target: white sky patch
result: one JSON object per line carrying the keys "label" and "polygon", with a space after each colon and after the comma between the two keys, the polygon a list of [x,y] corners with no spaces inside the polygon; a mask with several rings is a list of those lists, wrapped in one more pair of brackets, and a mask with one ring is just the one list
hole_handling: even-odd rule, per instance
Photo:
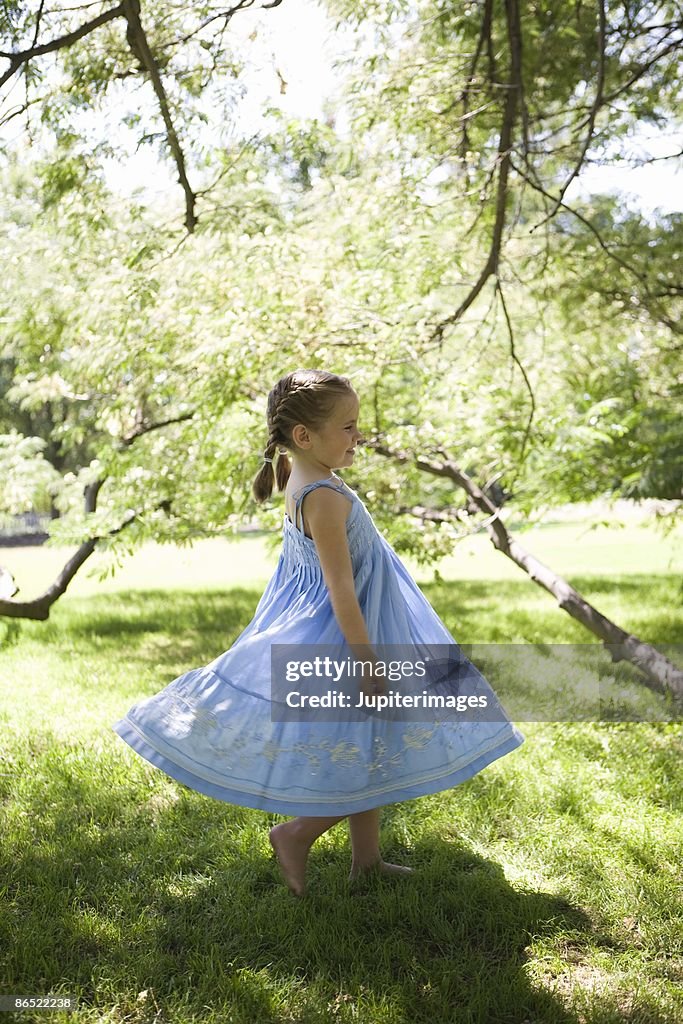
{"label": "white sky patch", "polygon": [[[628,143],[620,142],[620,148],[626,159],[615,163],[596,164],[590,162],[583,167],[579,176],[570,186],[565,197],[568,203],[580,197],[592,193],[620,193],[625,203],[632,209],[639,209],[646,217],[652,217],[656,211],[667,213],[683,211],[683,160],[679,154],[683,149],[683,130],[654,133],[652,128],[648,127],[630,139]],[[655,162],[636,165],[649,157],[657,158]]]}

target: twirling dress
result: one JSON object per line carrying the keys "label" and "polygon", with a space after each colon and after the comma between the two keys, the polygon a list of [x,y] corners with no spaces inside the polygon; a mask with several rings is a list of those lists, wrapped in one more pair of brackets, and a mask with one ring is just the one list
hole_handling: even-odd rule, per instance
{"label": "twirling dress", "polygon": [[[112,729],[141,756],[178,781],[203,794],[238,805],[290,815],[343,815],[452,788],[525,742],[523,736],[501,710],[493,720],[464,720],[460,714],[427,712],[417,721],[396,720],[395,713],[355,712],[356,720],[342,711],[326,722],[300,716],[299,720],[273,721],[273,692],[271,688],[271,645],[339,645],[345,643],[331,605],[314,541],[298,525],[304,496],[319,485],[334,488],[352,503],[346,526],[356,592],[372,645],[416,645],[414,650],[430,650],[419,645],[450,645],[467,675],[494,703],[498,700],[487,682],[463,654],[388,542],[381,536],[360,497],[335,475],[304,486],[295,497],[295,524],[284,514],[282,548],[276,567],[251,620],[229,649],[206,665],[184,673],[159,692],[135,703]],[[414,692],[455,692],[460,684],[447,681]],[[320,679],[297,686],[321,687]]]}

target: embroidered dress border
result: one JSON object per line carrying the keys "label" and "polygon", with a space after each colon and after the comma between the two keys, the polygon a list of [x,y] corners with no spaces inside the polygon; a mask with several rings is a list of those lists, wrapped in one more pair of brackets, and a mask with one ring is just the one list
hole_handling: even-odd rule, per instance
{"label": "embroidered dress border", "polygon": [[[271,798],[261,790],[243,784],[245,780],[234,780],[237,785],[230,786],[220,775],[155,737],[153,742],[148,732],[143,732],[127,716],[115,724],[115,730],[119,732],[118,726],[132,730],[143,742],[169,763],[171,769],[176,766],[209,784],[229,790],[254,796],[263,800],[287,802],[286,796],[275,795]],[[476,756],[468,762],[465,755],[458,760],[449,763],[445,772],[442,766],[410,781],[394,781],[387,785],[365,789],[358,799],[373,798],[396,790],[399,794],[403,788],[409,789],[449,777],[466,769],[502,746],[503,748],[497,757],[517,747],[522,741],[512,723],[505,723],[499,733],[486,747],[478,750]],[[292,799],[292,803],[327,803],[331,804],[349,802],[349,795],[330,799],[323,793],[317,793],[314,797],[298,796]],[[158,765],[169,774],[173,774],[169,767]],[[507,740],[501,738],[500,733],[510,733]],[[173,751],[173,759],[169,758],[165,750]],[[398,795],[396,800],[400,801],[405,798]],[[496,758],[490,758],[485,764]]]}

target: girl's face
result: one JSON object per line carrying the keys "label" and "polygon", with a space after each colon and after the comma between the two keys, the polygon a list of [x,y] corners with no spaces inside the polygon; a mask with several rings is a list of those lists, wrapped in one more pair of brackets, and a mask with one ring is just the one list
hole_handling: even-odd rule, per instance
{"label": "girl's face", "polygon": [[364,438],[358,427],[359,401],[355,392],[347,397],[338,399],[329,418],[323,427],[318,431],[308,430],[305,434],[302,455],[317,468],[321,470],[353,465],[355,449],[359,441]]}
{"label": "girl's face", "polygon": [[326,425],[322,435],[329,450],[330,456],[338,459],[337,466],[352,465],[357,444],[362,438],[362,434],[358,428],[359,401],[357,396],[354,392],[349,398],[341,399],[336,404],[331,418]]}

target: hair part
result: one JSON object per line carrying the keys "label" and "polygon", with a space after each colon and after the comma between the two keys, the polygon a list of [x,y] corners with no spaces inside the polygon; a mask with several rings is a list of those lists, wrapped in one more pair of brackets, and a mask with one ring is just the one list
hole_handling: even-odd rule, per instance
{"label": "hair part", "polygon": [[329,418],[337,401],[355,393],[349,378],[322,370],[312,369],[298,369],[281,378],[269,392],[267,403],[267,423],[269,434],[263,457],[273,458],[273,464],[264,462],[252,483],[252,493],[257,503],[263,503],[272,496],[274,480],[280,492],[284,491],[292,469],[292,463],[287,451],[279,451],[280,447],[294,450],[295,446],[292,436],[292,429],[300,422],[312,430],[320,430]]}

